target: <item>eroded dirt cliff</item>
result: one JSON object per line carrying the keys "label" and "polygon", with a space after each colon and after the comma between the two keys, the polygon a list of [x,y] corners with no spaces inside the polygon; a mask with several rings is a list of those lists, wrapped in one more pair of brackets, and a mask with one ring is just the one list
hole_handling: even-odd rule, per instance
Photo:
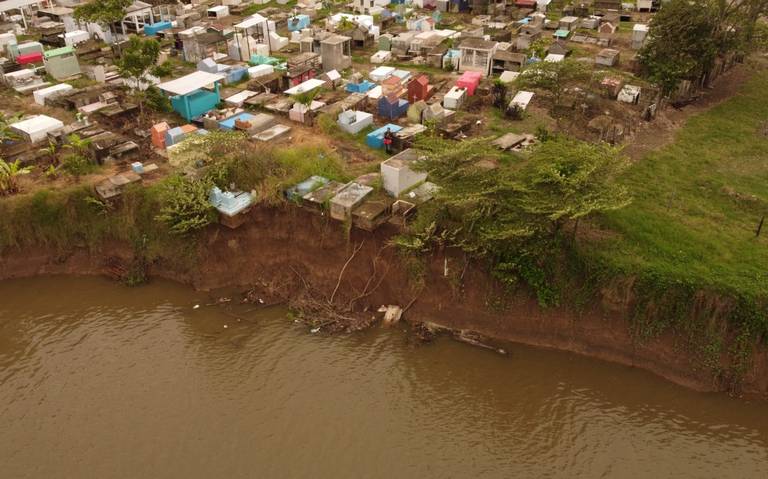
{"label": "eroded dirt cliff", "polygon": [[[509,293],[493,280],[482,266],[467,261],[460,252],[440,251],[423,261],[403,259],[389,242],[396,229],[387,225],[374,233],[353,229],[349,231],[341,224],[317,213],[287,206],[278,208],[259,207],[251,211],[249,221],[234,231],[217,225],[205,232],[196,259],[187,266],[178,266],[179,262],[161,259],[150,264],[150,275],[172,279],[206,290],[228,287],[258,288],[266,295],[285,299],[309,287],[337,304],[361,310],[374,310],[384,303],[407,307],[404,317],[409,322],[429,321],[449,328],[472,330],[496,339],[564,350],[651,371],[678,384],[701,390],[725,390],[727,385],[716,378],[684,341],[670,333],[645,341],[638,341],[631,332],[626,304],[614,294],[603,293],[594,303],[577,309],[565,307],[543,308],[526,292]],[[41,249],[9,253],[0,257],[0,279],[46,274],[108,274],[116,263],[130,264],[134,251],[126,244],[106,244],[97,251],[76,250],[62,254]],[[768,356],[761,346],[754,351],[750,367],[741,381],[740,391],[750,395],[768,396]]]}

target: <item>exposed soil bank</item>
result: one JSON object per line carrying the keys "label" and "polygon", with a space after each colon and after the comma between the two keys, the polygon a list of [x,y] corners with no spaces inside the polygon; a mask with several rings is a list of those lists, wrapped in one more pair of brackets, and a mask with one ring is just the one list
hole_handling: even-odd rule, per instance
{"label": "exposed soil bank", "polygon": [[[170,261],[160,261],[150,266],[150,274],[183,282],[203,290],[230,287],[255,287],[266,297],[286,298],[307,285],[329,297],[338,284],[335,303],[346,305],[353,301],[356,308],[374,310],[382,304],[412,305],[405,314],[407,321],[430,321],[453,329],[470,329],[493,338],[568,351],[648,370],[678,384],[704,391],[725,390],[727,385],[714,378],[698,356],[686,347],[683,339],[668,333],[640,344],[630,333],[627,301],[613,293],[603,293],[600,301],[579,311],[562,307],[543,309],[525,292],[510,296],[480,267],[466,262],[460,254],[440,251],[422,265],[407,264],[387,243],[396,230],[385,227],[373,234],[354,229],[349,234],[342,225],[318,214],[293,207],[273,208],[262,207],[252,210],[250,221],[236,230],[213,226],[205,235],[196,264],[191,268],[172,266]],[[106,274],[116,263],[129,264],[134,251],[126,245],[110,244],[97,253],[78,250],[64,256],[43,250],[32,250],[0,256],[0,279],[47,274]],[[750,368],[743,377],[741,393],[768,397],[768,355],[763,347],[754,352]],[[356,248],[360,248],[347,266],[339,283],[339,275]]]}

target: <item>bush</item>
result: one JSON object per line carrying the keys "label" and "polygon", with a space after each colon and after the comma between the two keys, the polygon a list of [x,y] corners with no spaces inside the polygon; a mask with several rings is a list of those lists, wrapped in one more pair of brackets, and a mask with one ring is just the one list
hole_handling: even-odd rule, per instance
{"label": "bush", "polygon": [[166,77],[170,76],[173,72],[173,65],[168,61],[166,61],[161,64],[155,67],[152,71],[152,75],[159,77]]}
{"label": "bush", "polygon": [[11,162],[7,162],[0,158],[0,195],[14,193],[18,191],[18,176],[29,174],[32,168],[27,167],[21,167],[19,161]]}
{"label": "bush", "polygon": [[337,123],[330,114],[320,114],[317,118],[317,124],[323,133],[330,135],[339,132],[340,129]]}
{"label": "bush", "polygon": [[156,86],[151,86],[144,92],[146,99],[145,104],[155,111],[162,113],[170,113],[172,110],[171,102],[169,98],[164,95]]}
{"label": "bush", "polygon": [[509,119],[514,120],[522,120],[524,116],[524,111],[521,106],[516,104],[512,104],[505,109],[505,114]]}
{"label": "bush", "polygon": [[208,199],[210,190],[213,185],[211,181],[205,180],[197,180],[179,176],[169,178],[164,184],[161,192],[162,204],[157,219],[165,223],[173,234],[185,235],[205,227],[213,222],[215,218],[214,210]]}
{"label": "bush", "polygon": [[91,173],[96,170],[96,165],[88,158],[78,153],[74,153],[64,156],[61,160],[61,165],[62,169],[76,178]]}

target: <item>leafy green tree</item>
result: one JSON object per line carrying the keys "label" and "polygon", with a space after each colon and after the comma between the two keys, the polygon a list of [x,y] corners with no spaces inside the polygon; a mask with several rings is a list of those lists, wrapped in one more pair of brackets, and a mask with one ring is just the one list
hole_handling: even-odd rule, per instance
{"label": "leafy green tree", "polygon": [[170,178],[163,184],[162,199],[162,205],[157,219],[165,223],[173,234],[185,235],[203,228],[212,223],[215,218],[214,210],[209,201],[209,193],[213,183],[205,180],[198,180],[177,175]]}
{"label": "leafy green tree", "polygon": [[[427,208],[420,209],[408,235],[397,239],[396,245],[414,254],[422,254],[431,247],[442,245],[460,248],[468,255],[488,264],[493,275],[503,283],[511,287],[521,280],[534,289],[542,304],[555,304],[557,298],[552,286],[547,280],[548,276],[545,258],[556,250],[550,244],[548,229],[549,221],[539,215],[532,215],[520,206],[526,190],[519,168],[510,164],[510,158],[491,145],[488,139],[481,138],[459,142],[423,137],[416,144],[426,155],[419,167],[428,172],[431,180],[441,187]],[[498,166],[490,168],[484,165],[495,162]]]}
{"label": "leafy green tree", "polygon": [[765,25],[765,17],[768,13],[768,0],[709,0],[707,4],[715,19],[715,28],[712,36],[715,39],[719,53],[735,52],[743,54],[760,49],[758,32],[760,25]]}
{"label": "leafy green tree", "polygon": [[108,26],[110,32],[115,33],[114,24],[121,21],[126,15],[126,10],[133,2],[133,0],[91,0],[90,2],[77,6],[73,14],[76,19],[100,24],[104,24]]}
{"label": "leafy green tree", "polygon": [[525,52],[531,57],[535,57],[541,59],[545,57],[548,45],[548,42],[542,38],[539,38],[530,43],[529,47]]}
{"label": "leafy green tree", "polygon": [[575,228],[580,219],[599,212],[621,208],[630,202],[627,191],[618,181],[618,177],[627,164],[618,149],[602,144],[597,145],[556,137],[537,147],[527,159],[513,157],[496,149],[484,137],[456,143],[425,135],[417,141],[417,146],[426,156],[416,167],[429,173],[430,179],[440,187],[431,205],[421,209],[409,235],[399,238],[395,244],[414,254],[421,254],[432,245],[446,245],[460,248],[469,255],[489,262],[493,275],[509,286],[520,280],[534,288],[542,304],[555,304],[558,298],[552,278],[552,265],[566,244],[561,233],[563,224],[572,222]]}
{"label": "leafy green tree", "polygon": [[[550,139],[537,147],[523,164],[515,167],[509,166],[509,158],[499,152],[485,139],[480,139],[455,143],[433,138],[429,143],[421,141],[417,146],[428,154],[419,167],[430,173],[430,178],[442,187],[438,197],[444,205],[458,212],[466,227],[465,232],[472,230],[479,234],[477,239],[483,243],[516,237],[545,236],[554,237],[565,223],[574,222],[596,213],[619,209],[629,204],[630,198],[626,187],[619,182],[619,177],[629,164],[619,149],[604,143],[594,144],[559,136]],[[490,160],[499,165],[490,169],[483,165]],[[486,244],[477,250],[492,250],[492,245]]]}
{"label": "leafy green tree", "polygon": [[650,24],[648,41],[637,55],[646,76],[661,87],[663,93],[668,94],[675,91],[682,80],[701,80],[710,70],[718,57],[732,53],[744,54],[760,48],[760,32],[761,18],[768,14],[768,0],[671,0],[662,7]]}
{"label": "leafy green tree", "polygon": [[768,24],[762,22],[757,24],[756,24],[753,30],[753,42],[756,50],[761,51],[768,50]]}
{"label": "leafy green tree", "polygon": [[146,78],[149,73],[156,65],[160,51],[160,45],[156,40],[149,38],[145,39],[136,36],[132,36],[129,41],[127,46],[123,48],[122,53],[116,64],[121,75],[132,80],[132,87],[139,103],[140,110],[143,114],[143,105],[145,97],[142,86],[146,83]]}
{"label": "leafy green tree", "polygon": [[546,91],[552,95],[555,105],[560,105],[563,93],[570,87],[581,84],[591,78],[592,72],[584,63],[568,58],[558,62],[539,61],[529,66],[516,78],[515,83],[519,88],[538,89]]}
{"label": "leafy green tree", "polygon": [[651,23],[646,43],[637,55],[647,78],[658,85],[664,94],[670,94],[676,89],[682,80],[690,79],[695,80],[705,73],[713,64],[718,52],[718,46],[714,34],[716,27],[716,20],[707,0],[673,0],[662,7]]}
{"label": "leafy green tree", "polygon": [[128,45],[123,48],[120,58],[115,63],[121,75],[129,78],[133,80],[136,87],[138,87],[148,74],[156,65],[160,51],[160,43],[151,38],[142,38],[137,36],[133,36],[128,40]]}
{"label": "leafy green tree", "polygon": [[342,17],[336,26],[337,31],[343,32],[351,30],[356,28],[357,24],[348,18],[346,17]]}
{"label": "leafy green tree", "polygon": [[618,178],[629,164],[627,158],[622,155],[620,149],[604,143],[594,144],[561,137],[557,137],[542,144],[533,152],[526,167],[523,171],[525,188],[520,205],[527,213],[544,218],[552,222],[552,231],[557,232],[566,221],[574,222],[574,231],[580,219],[596,213],[619,209],[629,204],[630,196],[625,186],[619,183]]}
{"label": "leafy green tree", "polygon": [[163,63],[152,68],[151,72],[154,76],[161,77],[170,77],[173,73],[173,67],[172,63],[168,61],[164,61]]}
{"label": "leafy green tree", "polygon": [[[487,167],[486,165],[499,163],[507,158],[484,137],[458,142],[448,141],[435,136],[419,138],[417,146],[425,155],[417,167],[429,173],[429,179],[439,185],[440,189],[436,197],[433,221],[437,224],[434,237],[437,241],[460,247],[470,254],[480,257],[492,256],[501,249],[520,243],[533,236],[543,226],[534,218],[528,218],[527,212],[517,206],[524,190],[524,185],[517,169],[508,167]],[[425,231],[431,222],[425,220]]]}
{"label": "leafy green tree", "polygon": [[22,167],[19,160],[12,162],[6,162],[4,159],[0,158],[0,195],[5,195],[15,193],[19,191],[18,181],[18,177],[30,173],[32,168],[30,167]]}

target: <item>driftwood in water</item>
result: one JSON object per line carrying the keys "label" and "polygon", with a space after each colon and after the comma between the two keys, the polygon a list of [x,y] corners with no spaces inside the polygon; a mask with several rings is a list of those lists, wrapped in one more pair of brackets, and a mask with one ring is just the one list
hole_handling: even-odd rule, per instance
{"label": "driftwood in water", "polygon": [[486,338],[475,332],[467,330],[457,330],[459,331],[454,331],[453,336],[456,340],[475,346],[494,351],[500,354],[504,355],[508,354],[506,350],[502,348],[498,348],[485,342]]}

